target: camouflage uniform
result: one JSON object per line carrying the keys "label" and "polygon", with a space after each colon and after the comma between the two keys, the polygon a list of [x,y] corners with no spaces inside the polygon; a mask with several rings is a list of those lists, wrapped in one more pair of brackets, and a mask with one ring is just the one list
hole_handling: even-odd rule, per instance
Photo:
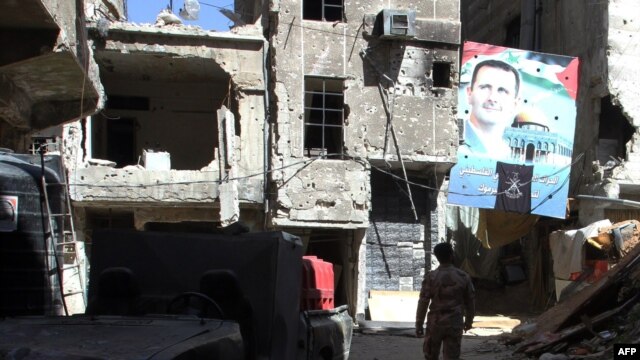
{"label": "camouflage uniform", "polygon": [[423,280],[416,316],[416,329],[421,331],[428,308],[429,310],[423,348],[424,355],[426,360],[438,359],[441,345],[442,343],[444,359],[459,359],[463,329],[470,329],[475,313],[474,295],[475,291],[471,279],[468,274],[450,264],[441,264],[437,269],[426,274]]}

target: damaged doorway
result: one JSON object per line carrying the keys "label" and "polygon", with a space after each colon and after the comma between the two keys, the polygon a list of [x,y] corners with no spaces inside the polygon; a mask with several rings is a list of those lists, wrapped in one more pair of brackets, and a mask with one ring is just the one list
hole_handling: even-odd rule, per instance
{"label": "damaged doorway", "polygon": [[355,289],[358,283],[354,279],[354,274],[349,270],[353,268],[354,263],[350,263],[350,259],[357,264],[357,254],[354,249],[359,248],[360,244],[356,239],[355,234],[353,230],[332,229],[300,229],[288,228],[283,230],[300,237],[302,239],[304,247],[304,256],[309,255],[316,256],[320,259],[333,265],[334,277],[334,304],[336,307],[347,304],[355,310]]}
{"label": "damaged doorway", "polygon": [[116,119],[112,119],[106,122],[106,152],[107,158],[114,162],[121,167],[136,164],[136,145],[135,128],[136,120],[133,118],[120,118]]}

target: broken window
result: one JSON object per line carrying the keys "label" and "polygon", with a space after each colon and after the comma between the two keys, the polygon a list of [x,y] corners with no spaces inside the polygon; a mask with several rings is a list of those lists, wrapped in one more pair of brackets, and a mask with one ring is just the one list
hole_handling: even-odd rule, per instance
{"label": "broken window", "polygon": [[451,64],[447,62],[433,62],[432,73],[433,87],[452,88],[451,79]]}
{"label": "broken window", "polygon": [[343,0],[303,0],[303,19],[308,20],[331,21],[343,21]]}
{"label": "broken window", "polygon": [[599,126],[599,139],[597,150],[597,157],[602,166],[613,159],[624,159],[626,156],[626,145],[636,131],[625,116],[620,106],[615,104],[610,96],[601,98]]}
{"label": "broken window", "polygon": [[304,134],[304,147],[305,155],[310,157],[315,156],[334,158],[342,158],[343,152],[344,95],[343,94],[343,81],[334,79],[311,77],[305,77],[305,92],[304,119],[305,123]]}
{"label": "broken window", "polygon": [[32,136],[31,139],[31,143],[29,149],[29,153],[34,154],[46,153],[51,152],[60,151],[60,143],[58,137],[48,137]]}

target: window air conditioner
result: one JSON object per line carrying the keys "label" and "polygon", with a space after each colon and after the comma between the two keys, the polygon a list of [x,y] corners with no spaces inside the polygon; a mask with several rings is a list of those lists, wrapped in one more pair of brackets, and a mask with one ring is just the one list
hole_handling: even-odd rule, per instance
{"label": "window air conditioner", "polygon": [[383,32],[382,37],[397,38],[411,38],[415,37],[415,26],[416,14],[415,10],[406,10],[384,9],[382,12]]}

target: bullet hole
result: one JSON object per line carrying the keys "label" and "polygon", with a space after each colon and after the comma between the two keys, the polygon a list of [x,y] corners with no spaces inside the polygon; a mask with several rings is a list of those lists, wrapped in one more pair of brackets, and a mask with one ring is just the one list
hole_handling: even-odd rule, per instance
{"label": "bullet hole", "polygon": [[529,102],[528,101],[527,99],[524,99],[524,102],[525,104]]}
{"label": "bullet hole", "polygon": [[469,110],[466,110],[464,111],[466,115],[467,114],[469,113]]}
{"label": "bullet hole", "polygon": [[554,119],[557,120],[560,118],[557,116],[555,116]]}
{"label": "bullet hole", "polygon": [[537,68],[536,71],[539,72],[541,71],[540,68]]}

